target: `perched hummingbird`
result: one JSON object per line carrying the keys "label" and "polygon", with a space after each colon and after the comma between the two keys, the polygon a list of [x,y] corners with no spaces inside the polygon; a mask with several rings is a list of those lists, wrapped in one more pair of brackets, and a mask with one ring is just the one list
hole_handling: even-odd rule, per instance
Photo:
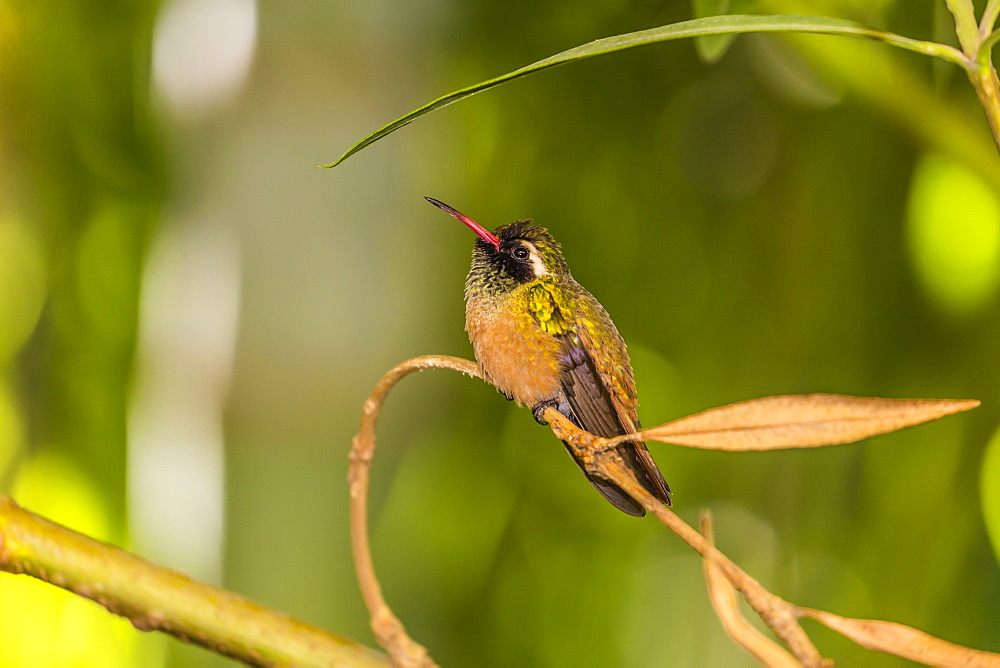
{"label": "perched hummingbird", "polygon": [[[440,201],[427,197],[428,201],[466,224],[477,234],[470,271],[466,281],[466,328],[485,379],[518,405],[531,406],[535,419],[544,425],[543,411],[552,406],[583,430],[607,438],[638,431],[637,399],[632,370],[625,344],[607,312],[595,298],[573,279],[558,244],[547,230],[524,220],[500,226],[492,233],[468,217]],[[643,442],[621,443],[616,449],[642,486],[663,503],[671,505],[670,490]],[[586,474],[597,490],[618,509],[633,516],[644,516],[644,508],[614,483]],[[582,470],[584,465],[574,457]]]}

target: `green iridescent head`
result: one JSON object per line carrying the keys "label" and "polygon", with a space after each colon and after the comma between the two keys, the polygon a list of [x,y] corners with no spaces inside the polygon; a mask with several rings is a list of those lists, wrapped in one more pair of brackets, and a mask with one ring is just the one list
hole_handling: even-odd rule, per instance
{"label": "green iridescent head", "polygon": [[548,276],[569,276],[569,271],[559,245],[546,229],[535,225],[529,220],[518,221],[499,227],[492,233],[460,212],[432,198],[426,199],[468,225],[479,237],[474,245],[472,266],[468,283],[470,289],[487,289],[492,292],[502,292],[536,279]]}

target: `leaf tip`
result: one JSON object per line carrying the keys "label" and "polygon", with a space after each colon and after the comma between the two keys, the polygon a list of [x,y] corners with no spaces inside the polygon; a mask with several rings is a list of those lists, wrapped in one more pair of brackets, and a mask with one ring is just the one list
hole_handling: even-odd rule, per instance
{"label": "leaf tip", "polygon": [[954,411],[955,413],[968,411],[977,408],[981,405],[981,401],[974,399],[969,399],[965,400],[956,400],[954,403]]}
{"label": "leaf tip", "polygon": [[326,164],[317,165],[317,168],[324,169],[328,169],[336,167],[345,161],[345,160],[363,147],[362,145],[364,142],[357,144],[334,161],[330,163]]}

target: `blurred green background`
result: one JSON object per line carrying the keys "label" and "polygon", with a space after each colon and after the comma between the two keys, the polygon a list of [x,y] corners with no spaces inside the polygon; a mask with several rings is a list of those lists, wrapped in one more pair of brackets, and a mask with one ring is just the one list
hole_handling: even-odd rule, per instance
{"label": "blurred green background", "polygon": [[[544,72],[432,114],[330,171],[315,169],[379,126],[437,96],[599,37],[692,18],[689,2],[331,2],[230,0],[0,2],[0,482],[26,508],[372,645],[348,550],[346,458],[364,399],[383,372],[404,358],[432,352],[468,356],[462,290],[473,236],[420,197],[437,196],[490,227],[530,216],[561,240],[575,277],[602,301],[629,342],[646,425],[753,396],[818,391],[898,397],[979,398],[984,406],[969,414],[859,444],[806,452],[732,455],[652,444],[684,519],[712,509],[719,546],[772,591],[803,606],[906,623],[959,643],[1000,652],[1000,161],[974,94],[959,69],[873,43],[829,37],[740,37],[718,63],[708,64],[689,40],[643,48]],[[387,598],[416,638],[447,666],[753,666],[726,637],[708,605],[697,557],[654,521],[629,519],[599,498],[549,433],[485,384],[444,371],[406,378],[384,408],[372,490],[373,549]],[[0,666],[211,666],[229,662],[133,628],[92,604],[20,576],[0,575]],[[775,0],[739,3],[748,11],[836,15],[924,39],[955,40],[943,1]],[[898,666],[900,661],[866,652],[806,621],[821,650],[846,665]]]}

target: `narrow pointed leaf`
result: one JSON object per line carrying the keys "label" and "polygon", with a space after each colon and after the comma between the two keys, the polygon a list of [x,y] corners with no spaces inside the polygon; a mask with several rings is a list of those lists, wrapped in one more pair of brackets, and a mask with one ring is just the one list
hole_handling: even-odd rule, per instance
{"label": "narrow pointed leaf", "polygon": [[965,647],[948,642],[902,624],[878,620],[866,620],[846,618],[830,613],[818,610],[804,609],[802,614],[817,620],[868,649],[888,653],[928,665],[962,667],[1000,667],[1000,654]]}
{"label": "narrow pointed leaf", "polygon": [[463,88],[438,98],[390,123],[361,140],[337,160],[321,167],[334,167],[355,153],[402,127],[429,113],[475,94],[505,83],[555,66],[648,44],[707,35],[722,35],[764,32],[801,32],[875,39],[899,48],[937,57],[964,67],[967,63],[964,54],[948,45],[911,39],[892,33],[873,29],[850,21],[828,17],[789,15],[727,15],[706,17],[600,39],[575,47],[500,76]]}
{"label": "narrow pointed leaf", "polygon": [[[808,394],[765,397],[709,410],[662,425],[644,430],[634,437],[705,449],[744,451],[815,447],[848,443],[938,419],[955,413],[972,409],[980,404],[974,400],[899,399],[870,398],[831,394]],[[631,440],[627,437],[616,440]]]}

